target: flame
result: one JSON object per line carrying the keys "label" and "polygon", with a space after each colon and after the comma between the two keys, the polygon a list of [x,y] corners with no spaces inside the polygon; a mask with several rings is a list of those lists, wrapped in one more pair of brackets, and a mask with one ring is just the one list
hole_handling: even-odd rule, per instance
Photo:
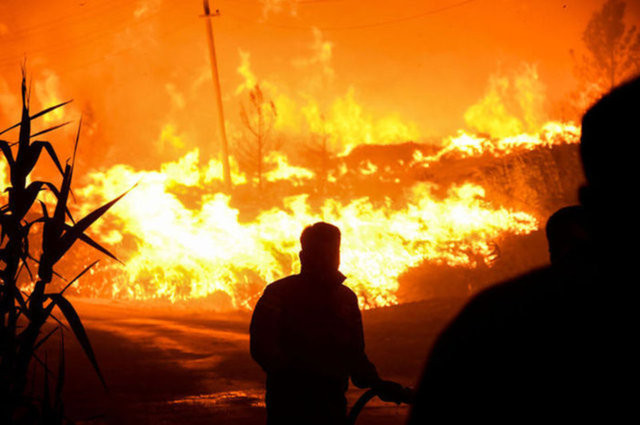
{"label": "flame", "polygon": [[[137,183],[135,190],[116,205],[111,218],[94,227],[94,237],[124,259],[124,264],[101,265],[89,281],[78,286],[79,293],[131,299],[195,300],[216,297],[234,308],[250,308],[268,282],[298,271],[298,238],[304,227],[317,221],[327,221],[339,226],[343,233],[341,270],[348,276],[347,284],[355,291],[363,308],[396,304],[400,276],[425,262],[461,267],[491,266],[495,243],[508,236],[528,234],[540,228],[535,211],[518,211],[494,204],[486,195],[484,188],[471,180],[444,187],[431,183],[409,180],[403,187],[396,176],[393,181],[402,193],[387,197],[327,198],[313,198],[307,194],[318,176],[316,172],[291,162],[291,152],[271,151],[265,157],[264,179],[268,184],[279,182],[287,189],[276,192],[282,199],[271,199],[268,207],[258,206],[268,196],[269,184],[258,194],[234,156],[230,160],[233,185],[252,196],[251,200],[222,193],[224,168],[218,159],[201,160],[200,150],[194,147],[177,160],[163,163],[157,170],[141,170],[122,164],[89,173],[85,185],[75,191],[85,206],[107,202]],[[309,96],[302,102],[280,91],[277,86],[262,79],[259,83],[276,106],[277,116],[273,130],[293,141],[296,136],[318,138],[327,144],[328,155],[340,161],[325,172],[327,181],[336,185],[356,172],[362,180],[371,181],[371,194],[376,191],[377,174],[386,174],[390,165],[381,165],[365,158],[351,171],[345,161],[356,146],[367,144],[383,145],[420,140],[418,126],[393,115],[375,116],[357,102],[353,87],[327,106]],[[427,168],[432,164],[448,158],[501,157],[515,153],[579,142],[580,128],[570,123],[550,122],[535,127],[534,112],[524,114],[515,127],[506,111],[497,122],[485,114],[502,102],[492,90],[466,117],[468,122],[490,122],[491,133],[460,132],[443,140],[439,148],[414,151],[413,160],[400,164],[412,169]],[[194,146],[174,120],[165,123],[155,144],[159,151]],[[236,95],[243,95],[259,81],[250,68],[250,54],[242,52],[239,72],[246,81],[237,88]],[[513,83],[527,100],[531,84],[524,78]],[[182,95],[173,88],[169,90],[178,105]],[[6,180],[6,170],[0,167],[0,183]],[[532,101],[525,101],[522,109],[533,108]]]}
{"label": "flame", "polygon": [[548,148],[565,144],[578,144],[580,137],[580,128],[572,123],[548,122],[537,133],[529,134],[524,133],[497,139],[467,133],[459,129],[457,136],[446,139],[444,147],[435,154],[430,156],[425,156],[419,151],[415,151],[413,157],[413,164],[421,164],[425,166],[429,164],[451,156],[461,158],[465,158],[484,155],[490,155],[496,157],[506,156],[520,150],[533,150],[539,148]]}
{"label": "flame", "polygon": [[[432,183],[417,182],[405,190],[401,207],[387,199],[382,204],[365,197],[344,201],[325,199],[319,206],[310,202],[307,194],[284,197],[281,206],[259,211],[250,218],[242,218],[241,208],[233,205],[231,196],[216,191],[211,184],[221,180],[221,164],[214,159],[199,167],[199,151],[195,148],[176,161],[163,164],[159,171],[139,171],[123,164],[90,174],[88,184],[77,192],[92,205],[112,198],[138,181],[138,187],[114,208],[115,220],[97,229],[98,239],[111,245],[119,244],[118,252],[125,252],[124,265],[114,264],[102,268],[110,275],[106,290],[108,296],[139,299],[191,300],[224,294],[234,308],[250,308],[267,283],[298,271],[298,237],[305,226],[321,220],[336,224],[343,232],[342,261],[341,269],[348,277],[347,284],[356,292],[363,307],[385,306],[397,303],[398,278],[408,270],[426,261],[457,267],[475,268],[480,260],[490,267],[494,242],[508,235],[528,234],[539,228],[539,221],[532,212],[518,211],[494,205],[486,198],[484,188],[469,181],[443,189]],[[448,139],[440,151],[432,156],[413,159],[426,165],[447,155],[473,156],[488,154],[498,156],[517,151],[577,142],[580,129],[570,124],[548,123],[539,133],[494,139],[461,133]],[[314,178],[313,172],[290,164],[285,154],[273,153],[268,159],[278,167],[267,175],[269,182],[282,179],[295,182]],[[368,164],[362,174],[375,173],[374,164]],[[244,176],[238,173],[233,179],[238,183]]]}
{"label": "flame", "polygon": [[10,186],[10,182],[7,163],[4,161],[0,161],[0,201],[4,202],[6,198],[6,188]]}
{"label": "flame", "polygon": [[[348,276],[347,284],[355,291],[363,308],[396,304],[400,276],[425,262],[456,267],[491,266],[496,242],[508,236],[529,234],[540,227],[535,211],[517,211],[487,200],[485,188],[472,181],[461,181],[444,188],[430,182],[390,179],[400,193],[385,195],[376,192],[379,176],[388,172],[391,166],[364,157],[352,171],[346,165],[356,146],[369,144],[384,145],[424,141],[418,125],[393,114],[379,115],[359,103],[352,85],[340,96],[322,102],[306,92],[293,95],[270,81],[258,78],[252,70],[249,52],[240,51],[240,64],[237,71],[243,80],[233,94],[239,102],[258,84],[275,110],[272,137],[286,141],[322,141],[325,156],[338,162],[323,171],[325,180],[337,187],[356,173],[361,181],[370,182],[369,196],[331,198],[308,195],[320,173],[293,163],[296,146],[264,153],[264,187],[256,191],[253,178],[245,174],[235,157],[230,158],[232,180],[238,192],[229,195],[219,191],[224,187],[222,162],[217,159],[201,160],[200,150],[193,143],[200,135],[189,133],[171,113],[162,127],[155,145],[157,152],[182,150],[187,152],[179,159],[164,163],[156,170],[140,170],[124,163],[90,173],[76,193],[81,200],[79,209],[108,201],[136,184],[135,190],[114,207],[112,217],[92,229],[95,238],[118,254],[125,263],[102,265],[77,290],[82,294],[132,299],[195,300],[217,297],[235,308],[250,308],[267,283],[298,271],[299,236],[304,227],[320,220],[338,225],[343,233],[341,270]],[[412,159],[399,165],[414,170],[451,158],[496,157],[579,142],[580,128],[570,123],[546,122],[540,111],[541,87],[534,67],[528,67],[521,75],[493,77],[484,97],[466,111],[465,120],[474,132],[462,131],[443,140],[440,147],[416,148]],[[61,99],[58,79],[52,72],[35,91],[40,102],[57,103]],[[316,32],[316,56],[307,61],[297,61],[293,66],[330,65],[331,45]],[[175,85],[165,85],[175,110],[185,110],[185,96]],[[229,123],[232,144],[245,136],[237,124]],[[0,168],[0,184],[6,179],[6,170]],[[326,68],[323,77],[333,76],[332,69]],[[269,194],[271,186],[279,189]]]}
{"label": "flame", "polygon": [[524,132],[531,132],[541,126],[545,121],[544,104],[545,98],[545,87],[539,79],[536,65],[522,64],[519,68],[510,73],[504,73],[498,72],[491,75],[488,84],[484,97],[468,108],[464,115],[467,125],[476,131],[500,138],[517,135]]}
{"label": "flame", "polygon": [[274,182],[280,180],[287,180],[292,181],[295,185],[299,185],[300,180],[308,180],[314,178],[315,173],[303,167],[299,167],[290,165],[285,155],[276,151],[272,151],[266,156],[265,161],[268,163],[275,164],[276,168],[270,171],[265,174],[267,181]]}
{"label": "flame", "polygon": [[412,140],[419,140],[421,135],[417,124],[403,119],[395,114],[377,115],[365,108],[358,100],[355,87],[350,86],[343,95],[335,97],[330,103],[324,103],[306,93],[300,93],[296,96],[285,93],[279,86],[268,80],[258,78],[251,68],[250,53],[240,50],[240,64],[236,70],[243,80],[236,88],[235,95],[241,97],[258,84],[269,99],[273,101],[277,114],[274,124],[274,130],[296,138],[307,137],[310,133],[326,136],[329,150],[341,156],[347,156],[356,146],[364,144],[381,144],[385,145],[401,143]]}

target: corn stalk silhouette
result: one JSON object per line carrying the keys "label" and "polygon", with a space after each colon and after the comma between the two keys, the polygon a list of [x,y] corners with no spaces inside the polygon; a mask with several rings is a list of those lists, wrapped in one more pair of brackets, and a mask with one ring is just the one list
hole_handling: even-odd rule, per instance
{"label": "corn stalk silhouette", "polygon": [[[63,324],[52,314],[56,308],[61,312],[105,388],[106,384],[84,327],[76,311],[64,294],[69,287],[97,263],[97,261],[86,267],[59,292],[48,292],[48,287],[56,273],[54,267],[76,242],[80,240],[115,260],[115,256],[84,232],[128,191],[79,220],[74,220],[68,207],[75,161],[81,125],[81,120],[77,131],[72,159],[62,166],[52,145],[47,141],[34,139],[68,124],[63,123],[32,134],[31,125],[33,121],[69,103],[64,102],[30,115],[26,76],[23,68],[21,92],[22,96],[22,114],[20,122],[0,132],[0,137],[12,129],[19,128],[19,139],[14,144],[0,139],[0,149],[7,163],[10,174],[10,185],[7,190],[8,202],[0,208],[0,345],[0,424],[37,423],[58,424],[64,422],[61,395],[64,379],[64,353]],[[50,391],[49,378],[54,375],[43,359],[38,356],[38,350],[55,332],[60,332],[61,355],[53,395]],[[29,183],[29,177],[44,152],[49,156],[62,176],[60,187],[48,181],[36,180]],[[36,395],[27,392],[28,377],[33,360],[43,367],[45,380],[41,394]],[[29,246],[30,237],[35,229],[41,229],[42,247],[39,258],[35,258]],[[24,292],[17,284],[24,269],[35,284],[31,293]],[[55,205],[51,215],[40,194],[46,191],[54,195]],[[43,335],[43,328],[50,318],[59,323],[53,330]],[[33,274],[30,268],[37,265],[37,275]]]}

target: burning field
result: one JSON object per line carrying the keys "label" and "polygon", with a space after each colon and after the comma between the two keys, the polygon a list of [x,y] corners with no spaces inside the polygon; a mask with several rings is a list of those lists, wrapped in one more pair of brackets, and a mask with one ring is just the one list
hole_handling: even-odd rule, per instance
{"label": "burning field", "polygon": [[[570,163],[580,130],[571,124],[548,123],[537,133],[494,139],[461,133],[445,140],[441,149],[415,143],[391,146],[358,146],[348,153],[337,156],[326,180],[321,182],[315,171],[294,163],[285,155],[267,157],[265,179],[260,186],[238,171],[232,176],[237,183],[231,195],[224,192],[220,164],[216,159],[203,163],[196,149],[154,171],[138,171],[124,164],[88,174],[89,183],[76,191],[90,205],[102,203],[138,183],[132,192],[94,234],[122,256],[124,264],[104,265],[76,288],[80,295],[136,299],[165,299],[173,302],[211,298],[214,304],[228,308],[250,308],[268,282],[298,271],[299,236],[305,225],[321,220],[337,224],[343,230],[342,269],[364,308],[397,304],[400,275],[426,263],[458,268],[492,267],[500,258],[498,249],[506,238],[531,234],[540,228],[557,198],[569,196],[569,185],[557,171],[547,172],[557,157]],[[512,174],[479,181],[470,176],[483,168]],[[541,185],[560,184],[560,192],[536,196],[535,179]],[[539,161],[536,177],[523,176],[522,161]],[[494,187],[520,178],[520,187]],[[532,194],[532,199],[509,199],[509,194]]]}
{"label": "burning field", "polygon": [[[505,240],[537,231],[556,206],[570,202],[581,179],[577,159],[578,128],[572,124],[548,122],[537,133],[498,138],[463,133],[444,139],[440,147],[412,142],[385,146],[364,144],[331,158],[331,168],[314,170],[292,161],[287,155],[278,153],[266,157],[262,183],[235,169],[233,192],[224,191],[221,163],[215,159],[203,161],[197,148],[175,161],[163,163],[158,170],[140,171],[123,163],[89,173],[84,184],[75,190],[82,206],[102,204],[135,185],[130,196],[125,197],[106,220],[93,229],[95,238],[121,257],[123,262],[97,266],[75,289],[80,296],[151,300],[183,301],[209,299],[211,308],[251,308],[267,282],[298,271],[299,234],[306,225],[321,220],[337,224],[343,231],[342,268],[364,308],[398,304],[399,278],[411,269],[427,264],[466,269],[490,268],[500,260],[500,247]],[[85,252],[79,251],[75,268],[84,267]]]}
{"label": "burning field", "polygon": [[[279,120],[290,124],[301,117],[282,118],[283,105],[294,101],[280,97],[278,103],[267,99],[244,63],[239,69],[245,76],[250,96],[259,95],[251,110],[242,109],[245,119],[254,119],[259,124],[247,123],[248,132],[239,135],[230,159],[231,190],[224,180],[224,165],[218,158],[205,157],[197,147],[153,169],[141,170],[126,163],[92,169],[77,183],[75,212],[81,215],[134,187],[107,218],[91,230],[94,238],[121,258],[122,263],[103,261],[72,289],[79,296],[186,303],[217,309],[251,309],[267,283],[298,271],[299,236],[304,226],[320,220],[337,224],[343,232],[341,267],[364,309],[429,298],[439,291],[410,277],[417,269],[440,268],[438,279],[450,280],[453,272],[463,270],[467,279],[501,279],[545,262],[544,247],[538,240],[534,249],[524,250],[534,259],[523,264],[514,263],[503,247],[536,233],[555,209],[573,201],[582,177],[576,152],[580,129],[575,124],[550,121],[526,123],[515,116],[500,116],[484,103],[497,101],[491,87],[485,97],[467,110],[466,118],[470,126],[497,134],[463,131],[441,139],[409,140],[411,124],[395,118],[368,122],[351,96],[336,100],[328,117],[319,117],[313,101],[305,106],[303,128],[279,130]],[[77,249],[62,267],[80,269],[88,265],[87,249]],[[462,291],[453,284],[446,295],[465,295],[483,286],[467,282]],[[165,127],[161,136],[182,147],[191,144]],[[294,139],[295,134],[306,134],[303,142],[283,144],[282,140]],[[523,101],[520,110],[527,116],[533,113]],[[400,279],[408,276],[408,288],[400,288]],[[521,78],[537,79],[534,69]],[[517,92],[524,100],[533,93]],[[56,124],[50,117],[46,125]]]}

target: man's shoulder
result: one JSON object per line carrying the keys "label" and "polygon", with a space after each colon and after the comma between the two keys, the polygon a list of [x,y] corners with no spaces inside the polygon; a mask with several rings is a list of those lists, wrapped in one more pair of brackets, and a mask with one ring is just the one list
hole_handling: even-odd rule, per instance
{"label": "man's shoulder", "polygon": [[476,294],[463,308],[446,330],[448,332],[478,335],[491,330],[495,331],[499,329],[508,330],[527,323],[535,323],[545,311],[551,308],[555,308],[562,289],[553,270],[548,267],[543,267],[514,278],[492,286]]}
{"label": "man's shoulder", "polygon": [[508,280],[502,282],[485,289],[473,297],[467,305],[469,309],[483,309],[487,308],[494,309],[501,306],[507,307],[516,304],[520,308],[525,304],[536,303],[542,300],[547,299],[555,294],[559,288],[558,286],[556,275],[550,267],[542,267]]}
{"label": "man's shoulder", "polygon": [[294,285],[299,281],[299,275],[293,275],[274,281],[266,286],[257,304],[256,309],[263,309],[280,310],[288,298],[287,294],[290,294]]}
{"label": "man's shoulder", "polygon": [[275,295],[280,294],[289,290],[294,285],[300,282],[301,277],[297,273],[277,280],[267,285],[264,291],[264,295],[269,294]]}
{"label": "man's shoulder", "polygon": [[339,295],[343,300],[355,302],[357,303],[357,296],[353,290],[349,287],[343,283],[339,284],[336,289]]}

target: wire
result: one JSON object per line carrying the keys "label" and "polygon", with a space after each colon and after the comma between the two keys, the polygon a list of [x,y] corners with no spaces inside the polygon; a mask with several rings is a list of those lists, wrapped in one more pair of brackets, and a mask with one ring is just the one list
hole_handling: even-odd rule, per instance
{"label": "wire", "polygon": [[25,27],[12,29],[9,33],[3,36],[3,41],[12,41],[21,39],[25,37],[37,35],[38,33],[51,31],[61,26],[74,26],[82,21],[91,20],[97,16],[101,16],[105,12],[114,8],[113,1],[105,0],[89,8],[85,8],[73,14],[66,14],[54,19],[36,24],[30,27]]}
{"label": "wire", "polygon": [[[119,25],[113,26],[105,30],[82,35],[63,42],[57,41],[53,44],[46,45],[39,48],[32,49],[27,52],[27,56],[32,56],[41,53],[51,54],[52,53],[58,53],[86,46],[90,46],[96,41],[119,34],[130,28],[139,26],[158,16],[161,12],[157,11],[132,22],[128,22],[124,19],[119,22]],[[14,66],[15,63],[20,62],[24,59],[24,55],[12,57],[5,57],[0,59],[0,68],[4,68],[10,66]]]}
{"label": "wire", "polygon": [[[56,68],[57,71],[67,71],[73,73],[90,67],[96,64],[101,63],[114,58],[129,51],[133,50],[142,46],[142,41],[140,39],[135,43],[121,48],[102,55],[95,59],[74,64],[69,67]],[[191,27],[182,23],[180,23],[173,27],[158,34],[164,38],[176,34],[178,34]]]}
{"label": "wire", "polygon": [[[57,43],[29,51],[29,55],[40,53],[55,53],[85,46],[90,46],[93,42],[126,29],[131,26],[137,26],[158,15],[158,11],[131,23],[122,20],[119,25],[108,30],[82,36],[64,43]],[[314,26],[320,30],[329,31],[350,30],[372,28],[421,18],[456,8],[478,1],[479,0],[465,0],[460,2],[408,16],[376,22],[356,25],[325,27]],[[281,25],[256,21],[241,17],[225,12],[224,15],[238,21],[284,29],[307,30],[312,26]],[[57,27],[69,17],[65,16],[30,28],[21,29],[15,33],[33,33],[47,30],[49,26]],[[25,56],[21,56],[0,58],[0,69],[5,68],[23,60]],[[85,19],[84,15],[99,11],[102,7],[109,6],[108,2],[96,5],[94,10],[78,15],[71,15],[75,18]],[[303,0],[295,3],[304,4],[339,2],[345,0]],[[88,64],[92,64],[120,54],[130,49],[125,47]],[[231,1],[250,2],[247,0],[226,0]],[[121,2],[119,6],[125,6]]]}
{"label": "wire", "polygon": [[[293,5],[321,4],[322,3],[338,3],[345,2],[351,0],[299,0],[289,2]],[[265,5],[266,1],[256,0],[222,0],[222,2],[242,3],[247,4],[256,4]],[[279,4],[283,6],[287,3],[282,2],[284,3]]]}
{"label": "wire", "polygon": [[301,25],[287,25],[275,24],[264,22],[259,22],[244,18],[224,12],[224,14],[236,20],[249,23],[284,29],[295,29],[297,30],[308,29],[313,26],[314,27],[324,31],[330,31],[351,30],[372,28],[414,20],[464,6],[468,4],[473,3],[480,0],[465,0],[449,5],[429,10],[421,13],[382,21],[376,22],[342,26],[324,26],[309,25],[305,26]]}

